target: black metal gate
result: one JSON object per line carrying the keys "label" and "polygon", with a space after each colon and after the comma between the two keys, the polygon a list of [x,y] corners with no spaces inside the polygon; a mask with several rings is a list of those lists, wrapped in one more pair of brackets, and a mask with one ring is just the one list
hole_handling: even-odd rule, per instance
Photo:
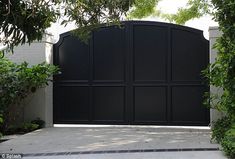
{"label": "black metal gate", "polygon": [[166,23],[129,21],[124,23],[121,28],[117,26],[102,27],[92,33],[92,37],[88,44],[83,43],[69,33],[62,34],[58,43],[54,45],[54,64],[59,65],[61,69],[62,74],[55,77],[54,91],[54,123],[112,124],[149,124],[172,125],[208,125],[209,121],[209,110],[203,106],[203,93],[209,89],[204,82],[201,74],[201,70],[205,69],[208,63],[209,50],[208,41],[204,39],[202,31],[186,27]]}

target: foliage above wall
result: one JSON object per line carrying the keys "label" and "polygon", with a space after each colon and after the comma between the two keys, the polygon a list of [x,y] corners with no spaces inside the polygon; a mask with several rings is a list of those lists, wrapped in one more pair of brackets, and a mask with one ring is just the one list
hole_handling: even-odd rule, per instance
{"label": "foliage above wall", "polygon": [[29,43],[35,40],[41,40],[43,35],[48,27],[50,27],[51,23],[56,22],[59,18],[63,18],[62,24],[66,25],[67,23],[74,22],[78,27],[83,29],[79,34],[88,34],[84,31],[89,30],[89,26],[96,26],[100,24],[107,23],[115,23],[119,21],[124,17],[130,6],[134,4],[134,0],[68,0],[0,0],[0,32],[3,34],[0,38],[0,43],[7,45],[12,48],[16,45],[20,44]]}
{"label": "foliage above wall", "polygon": [[90,31],[102,24],[106,23],[106,25],[115,24],[127,18],[142,18],[150,15],[163,16],[166,18],[179,23],[202,15],[207,8],[207,1],[193,0],[189,0],[188,9],[180,9],[179,16],[161,14],[156,8],[156,6],[160,0],[89,0],[13,0],[0,0],[0,31],[2,35],[0,37],[0,43],[7,45],[11,48],[19,44],[30,43],[35,40],[41,40],[46,29],[50,27],[52,23],[60,19],[62,25],[66,25],[69,23],[74,22],[79,29],[77,33],[82,37],[87,37]]}

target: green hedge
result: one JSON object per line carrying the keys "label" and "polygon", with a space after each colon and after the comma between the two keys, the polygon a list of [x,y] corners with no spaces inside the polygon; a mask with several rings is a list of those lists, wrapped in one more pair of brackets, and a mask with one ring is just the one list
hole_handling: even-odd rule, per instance
{"label": "green hedge", "polygon": [[24,98],[25,98],[30,94],[35,92],[38,88],[45,87],[51,79],[51,75],[58,73],[58,67],[51,65],[45,63],[45,62],[37,65],[31,66],[26,62],[20,63],[22,64],[17,64],[5,58],[0,58],[0,122],[1,126],[0,128],[0,132],[3,132],[8,129],[10,125],[10,121],[14,118],[14,113],[11,112],[15,111],[15,106],[20,105],[20,104]]}

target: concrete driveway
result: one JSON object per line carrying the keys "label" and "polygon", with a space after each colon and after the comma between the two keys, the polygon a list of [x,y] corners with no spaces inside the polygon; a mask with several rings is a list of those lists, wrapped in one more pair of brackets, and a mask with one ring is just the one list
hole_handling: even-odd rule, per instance
{"label": "concrete driveway", "polygon": [[210,143],[210,131],[202,129],[180,128],[151,127],[127,126],[112,126],[110,127],[90,127],[68,128],[47,128],[35,131],[31,133],[0,143],[0,153],[18,154],[23,154],[26,159],[32,158],[33,159],[65,159],[69,158],[76,159],[74,158],[85,159],[104,159],[108,158],[117,159],[121,158],[124,159],[144,159],[148,158],[153,159],[167,159],[180,158],[184,159],[188,158],[213,159],[224,159],[226,158],[219,149],[219,145]]}

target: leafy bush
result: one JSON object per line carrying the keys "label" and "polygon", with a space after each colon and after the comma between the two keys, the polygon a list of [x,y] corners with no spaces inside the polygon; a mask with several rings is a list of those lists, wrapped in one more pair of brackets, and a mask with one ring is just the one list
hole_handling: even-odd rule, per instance
{"label": "leafy bush", "polygon": [[226,132],[224,137],[221,142],[222,148],[223,146],[223,151],[224,151],[226,155],[233,159],[235,158],[235,124],[234,124],[231,129],[230,129]]}
{"label": "leafy bush", "polygon": [[38,124],[34,124],[30,122],[24,122],[18,125],[11,125],[6,129],[4,133],[5,135],[20,134],[24,134],[35,130],[39,128],[39,125]]}
{"label": "leafy bush", "polygon": [[235,158],[234,152],[235,142],[234,137],[235,139],[234,126],[233,126],[235,119],[235,77],[235,39],[235,17],[234,19],[235,13],[235,9],[234,0],[212,0],[213,9],[216,11],[213,14],[214,20],[218,22],[220,31],[223,33],[221,37],[218,38],[214,47],[218,52],[217,57],[214,63],[209,66],[208,70],[204,72],[206,76],[209,80],[209,84],[222,90],[221,94],[211,95],[209,100],[213,105],[211,106],[226,115],[227,117],[220,120],[216,122],[213,131],[213,137],[222,145],[224,152],[229,156],[227,157]]}
{"label": "leafy bush", "polygon": [[[3,118],[1,113],[0,115],[0,127],[1,127],[3,123]],[[0,130],[0,139],[2,136],[2,134]]]}
{"label": "leafy bush", "polygon": [[18,129],[19,132],[25,132],[25,133],[33,131],[39,128],[39,125],[38,124],[28,123],[26,122],[21,125],[20,126]]}
{"label": "leafy bush", "polygon": [[44,121],[39,118],[36,119],[30,122],[33,124],[37,124],[39,129],[44,127],[45,125],[45,121]]}
{"label": "leafy bush", "polygon": [[33,93],[39,88],[43,87],[47,85],[49,81],[51,81],[50,77],[54,74],[58,73],[58,68],[55,66],[44,63],[43,63],[30,67],[28,63],[26,62],[21,63],[23,64],[16,64],[5,58],[1,58],[0,61],[0,114],[2,114],[3,119],[3,123],[1,126],[0,131],[3,131],[2,132],[7,129],[14,118],[14,110],[19,106],[23,99],[27,97],[29,94]]}
{"label": "leafy bush", "polygon": [[225,135],[226,132],[230,129],[231,125],[231,119],[228,117],[226,116],[218,120],[213,124],[212,131],[212,139],[214,139],[218,142],[220,143],[223,139]]}

